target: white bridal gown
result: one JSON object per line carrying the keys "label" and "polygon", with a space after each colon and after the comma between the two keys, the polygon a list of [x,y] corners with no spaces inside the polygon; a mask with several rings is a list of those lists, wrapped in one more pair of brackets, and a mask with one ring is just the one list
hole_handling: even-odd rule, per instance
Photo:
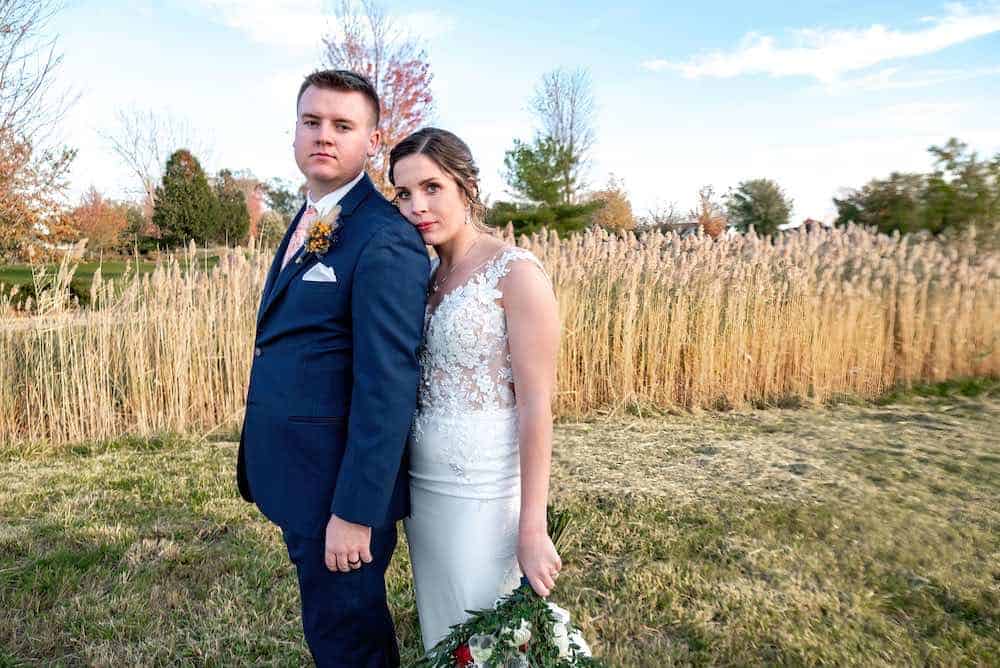
{"label": "white bridal gown", "polygon": [[450,626],[467,620],[466,611],[492,607],[496,597],[511,593],[520,583],[521,573],[516,555],[520,501],[520,479],[517,414],[504,311],[498,301],[502,297],[501,281],[515,262],[530,262],[541,268],[540,262],[527,250],[506,247],[472,273],[465,283],[449,291],[435,308],[425,313],[424,340],[419,355],[422,375],[410,446],[411,514],[404,524],[411,557],[417,606],[425,651],[448,634]]}

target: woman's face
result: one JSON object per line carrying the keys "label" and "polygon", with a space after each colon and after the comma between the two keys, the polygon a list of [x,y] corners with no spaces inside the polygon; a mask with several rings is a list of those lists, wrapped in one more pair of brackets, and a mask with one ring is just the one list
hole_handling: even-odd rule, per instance
{"label": "woman's face", "polygon": [[421,234],[425,244],[434,246],[447,242],[464,227],[467,217],[467,202],[464,194],[453,177],[443,171],[433,160],[422,154],[413,154],[400,159],[394,166],[393,171],[397,203],[400,211],[409,222],[414,225]]}

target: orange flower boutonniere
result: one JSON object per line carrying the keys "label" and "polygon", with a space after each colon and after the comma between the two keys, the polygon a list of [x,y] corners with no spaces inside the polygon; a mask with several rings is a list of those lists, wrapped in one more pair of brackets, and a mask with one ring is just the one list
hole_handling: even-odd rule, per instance
{"label": "orange flower boutonniere", "polygon": [[321,258],[332,247],[338,242],[337,233],[340,227],[338,220],[341,206],[335,206],[329,211],[315,220],[309,230],[304,247],[304,251],[295,261],[300,264],[304,257],[311,253]]}

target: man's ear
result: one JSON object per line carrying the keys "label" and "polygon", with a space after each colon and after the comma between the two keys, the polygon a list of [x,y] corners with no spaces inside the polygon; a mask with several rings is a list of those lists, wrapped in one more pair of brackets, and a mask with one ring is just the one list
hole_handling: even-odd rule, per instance
{"label": "man's ear", "polygon": [[377,128],[372,131],[369,140],[367,155],[370,158],[375,156],[381,143],[381,133]]}

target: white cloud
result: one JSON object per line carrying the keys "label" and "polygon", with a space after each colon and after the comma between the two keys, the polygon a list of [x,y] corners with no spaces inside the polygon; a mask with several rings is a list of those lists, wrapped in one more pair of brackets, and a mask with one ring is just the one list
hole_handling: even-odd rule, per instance
{"label": "white cloud", "polygon": [[776,37],[754,33],[746,34],[735,49],[705,53],[681,62],[658,59],[643,63],[644,68],[651,71],[677,71],[687,78],[696,79],[705,77],[730,78],[745,75],[764,74],[774,77],[797,76],[811,77],[827,84],[837,83],[845,74],[862,70],[884,62],[930,54],[961,43],[1000,31],[1000,5],[994,5],[988,10],[972,14],[963,5],[948,5],[944,17],[925,17],[922,21],[927,27],[910,31],[895,30],[878,24],[863,29],[841,30],[814,28],[792,30],[793,43],[789,46],[778,45]]}
{"label": "white cloud", "polygon": [[[199,4],[210,11],[218,22],[244,33],[253,41],[265,45],[302,50],[315,50],[321,43],[323,37],[335,32],[337,27],[334,13],[328,10],[323,0],[194,0]],[[392,15],[392,19],[400,29],[421,41],[436,38],[454,29],[456,23],[454,19],[435,11],[416,11]]]}
{"label": "white cloud", "polygon": [[826,91],[837,94],[846,90],[868,92],[892,90],[901,90],[921,88],[942,84],[1000,75],[1000,66],[983,67],[962,69],[932,69],[918,72],[914,75],[905,76],[905,70],[900,67],[890,67],[857,77],[842,80],[823,85]]}
{"label": "white cloud", "polygon": [[252,41],[266,45],[290,48],[315,49],[323,35],[329,31],[330,17],[324,12],[322,0],[196,0],[213,14],[217,22],[245,33]]}

